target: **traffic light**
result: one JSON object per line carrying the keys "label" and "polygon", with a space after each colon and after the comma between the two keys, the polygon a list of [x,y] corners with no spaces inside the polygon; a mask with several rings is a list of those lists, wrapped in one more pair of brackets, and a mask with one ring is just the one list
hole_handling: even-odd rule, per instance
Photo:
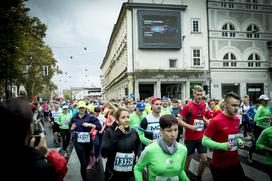
{"label": "traffic light", "polygon": [[48,76],[48,66],[43,66],[43,76]]}

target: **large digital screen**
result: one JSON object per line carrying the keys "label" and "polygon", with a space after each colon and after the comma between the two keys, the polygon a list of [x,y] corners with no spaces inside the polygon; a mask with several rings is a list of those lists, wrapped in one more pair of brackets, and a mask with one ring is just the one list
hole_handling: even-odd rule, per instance
{"label": "large digital screen", "polygon": [[164,11],[144,10],[138,10],[138,16],[139,38],[139,48],[147,48],[164,49],[166,48],[171,49],[180,49],[181,47],[181,41],[180,12],[178,11]]}

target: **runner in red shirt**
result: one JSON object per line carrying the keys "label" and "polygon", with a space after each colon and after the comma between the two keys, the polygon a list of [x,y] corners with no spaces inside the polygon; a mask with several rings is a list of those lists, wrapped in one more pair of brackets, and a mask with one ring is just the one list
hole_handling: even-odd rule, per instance
{"label": "runner in red shirt", "polygon": [[237,149],[244,146],[243,141],[239,138],[237,134],[239,130],[239,125],[240,121],[236,114],[238,112],[240,104],[240,97],[233,92],[230,92],[225,95],[225,106],[223,112],[212,119],[209,124],[204,135],[202,140],[202,144],[207,147],[214,149],[212,159],[210,165],[211,172],[213,176],[214,181],[231,180],[235,179],[241,181],[245,179],[244,171],[241,166],[239,157]]}
{"label": "runner in red shirt", "polygon": [[214,106],[215,108],[215,103],[212,99],[210,102],[209,100],[209,104],[208,102],[209,107],[206,111],[204,117],[205,115],[205,119],[206,118],[210,121],[214,116],[214,111],[215,113]]}
{"label": "runner in red shirt", "polygon": [[207,164],[207,148],[203,146],[201,142],[204,132],[204,124],[208,121],[204,117],[206,105],[202,100],[203,95],[203,91],[201,87],[198,86],[193,89],[194,100],[185,105],[179,119],[179,124],[185,128],[185,140],[184,142],[187,148],[188,152],[188,156],[185,165],[185,170],[188,175],[188,173],[189,165],[196,148],[200,156],[200,163],[198,168],[197,179],[197,180],[201,180],[202,175]]}

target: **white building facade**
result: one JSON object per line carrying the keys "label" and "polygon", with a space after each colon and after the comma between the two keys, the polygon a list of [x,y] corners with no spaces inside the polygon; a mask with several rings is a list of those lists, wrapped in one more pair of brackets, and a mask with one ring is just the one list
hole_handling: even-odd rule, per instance
{"label": "white building facade", "polygon": [[143,99],[151,96],[160,97],[164,96],[182,99],[189,98],[191,94],[190,91],[193,86],[197,84],[202,85],[208,85],[210,81],[209,76],[207,18],[206,5],[206,1],[176,0],[166,0],[162,1],[150,0],[134,0],[123,4],[116,24],[113,30],[105,57],[101,66],[102,74],[102,93],[105,98],[122,98],[127,96],[131,96],[137,99]]}
{"label": "white building facade", "polygon": [[116,24],[113,30],[101,68],[102,72],[102,95],[106,98],[121,98],[130,96],[140,99],[152,96],[159,97],[166,96],[171,98],[186,99],[192,97],[192,88],[196,85],[202,85],[208,97],[219,99],[228,91],[233,91],[242,96],[249,95],[252,102],[262,94],[266,94],[272,97],[271,71],[272,67],[272,0],[131,0],[123,4]]}
{"label": "white building facade", "polygon": [[215,98],[221,98],[224,93],[230,90],[233,90],[241,96],[249,95],[252,102],[255,100],[262,94],[272,96],[271,73],[271,58],[269,46],[272,46],[272,0],[208,0],[209,47],[211,82],[211,95]]}

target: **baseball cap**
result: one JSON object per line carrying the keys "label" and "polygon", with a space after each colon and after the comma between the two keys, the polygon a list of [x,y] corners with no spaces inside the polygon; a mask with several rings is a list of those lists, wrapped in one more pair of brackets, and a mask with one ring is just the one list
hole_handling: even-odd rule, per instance
{"label": "baseball cap", "polygon": [[151,104],[155,104],[153,103],[157,101],[162,99],[159,98],[152,98],[151,100]]}
{"label": "baseball cap", "polygon": [[86,104],[85,101],[79,101],[77,105],[79,109],[80,108],[82,108],[80,107],[86,108]]}
{"label": "baseball cap", "polygon": [[267,95],[261,95],[259,98],[259,100],[265,100],[266,101],[270,99]]}
{"label": "baseball cap", "polygon": [[164,101],[168,101],[168,98],[165,96],[163,96],[161,100]]}
{"label": "baseball cap", "polygon": [[63,108],[64,109],[68,109],[68,106],[67,105],[63,105],[62,109]]}
{"label": "baseball cap", "polygon": [[145,106],[144,103],[140,102],[138,102],[136,106],[136,109],[137,107],[140,111],[144,111],[145,110]]}
{"label": "baseball cap", "polygon": [[175,98],[171,101],[174,103],[179,103],[178,99]]}

